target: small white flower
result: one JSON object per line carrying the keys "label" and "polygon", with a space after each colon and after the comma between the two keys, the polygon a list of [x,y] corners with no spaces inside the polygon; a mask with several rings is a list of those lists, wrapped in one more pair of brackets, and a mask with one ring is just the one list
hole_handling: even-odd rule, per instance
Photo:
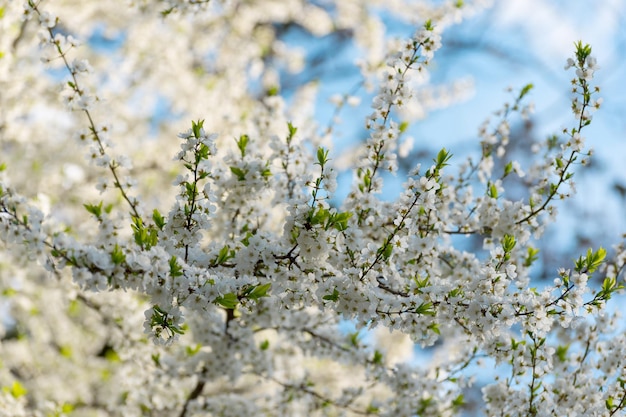
{"label": "small white flower", "polygon": [[92,67],[91,66],[88,61],[84,59],[79,59],[81,60],[74,59],[70,65],[70,71],[73,73],[89,73],[93,71]]}
{"label": "small white flower", "polygon": [[517,277],[516,266],[517,265],[512,264],[508,264],[505,269],[506,273],[506,274],[509,278],[514,279]]}
{"label": "small white flower", "polygon": [[39,17],[40,23],[43,27],[49,29],[55,27],[57,22],[57,17],[53,15],[46,11],[45,11],[41,13]]}

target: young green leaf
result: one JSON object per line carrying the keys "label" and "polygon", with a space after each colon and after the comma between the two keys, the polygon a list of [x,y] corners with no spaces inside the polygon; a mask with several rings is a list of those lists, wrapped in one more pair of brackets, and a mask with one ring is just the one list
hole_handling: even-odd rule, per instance
{"label": "young green leaf", "polygon": [[332,294],[328,294],[323,296],[322,298],[325,300],[335,302],[337,302],[339,298],[339,293],[337,289],[335,287]]}
{"label": "young green leaf", "polygon": [[117,243],[115,245],[111,253],[111,259],[112,261],[115,265],[119,265],[125,262],[126,258],[124,253]]}
{"label": "young green leaf", "polygon": [[236,294],[232,293],[229,293],[222,296],[217,297],[215,300],[216,303],[225,308],[231,310],[236,308],[239,303],[239,300]]}
{"label": "young green leaf", "polygon": [[171,276],[174,277],[182,276],[183,272],[182,267],[178,264],[176,256],[172,256],[169,261],[170,273]]}
{"label": "young green leaf", "polygon": [[239,150],[240,150],[241,156],[243,159],[245,156],[246,152],[246,148],[248,144],[249,140],[249,136],[245,134],[239,137],[239,139],[236,139],[236,143]]}
{"label": "young green leaf", "polygon": [[102,215],[102,207],[103,203],[101,200],[98,205],[84,204],[83,205],[89,213],[94,215],[98,220],[100,220]]}
{"label": "young green leaf", "polygon": [[245,181],[246,179],[247,170],[242,170],[242,169],[235,166],[231,166],[230,169],[231,172],[237,177],[238,181]]}
{"label": "young green leaf", "polygon": [[268,292],[271,287],[271,283],[267,283],[265,284],[260,284],[254,287],[252,291],[249,293],[248,298],[255,301],[259,299],[259,298],[266,297]]}

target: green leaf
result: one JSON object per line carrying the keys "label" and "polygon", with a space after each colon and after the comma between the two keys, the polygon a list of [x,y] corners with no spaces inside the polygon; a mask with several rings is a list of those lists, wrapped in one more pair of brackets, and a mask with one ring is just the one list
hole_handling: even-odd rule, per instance
{"label": "green leaf", "polygon": [[576,272],[580,272],[579,273],[583,271],[585,266],[585,261],[584,257],[580,256],[575,262],[575,268]]}
{"label": "green leaf", "polygon": [[550,186],[550,194],[552,195],[556,194],[556,193],[558,189],[558,185],[553,183],[551,183]]}
{"label": "green leaf", "polygon": [[616,278],[612,277],[608,277],[603,280],[602,289],[603,291],[608,292],[612,291],[617,285],[617,283]]}
{"label": "green leaf", "polygon": [[363,185],[365,186],[368,190],[371,184],[371,176],[372,174],[370,170],[368,168],[365,173],[363,175]]}
{"label": "green leaf", "polygon": [[324,295],[322,298],[325,300],[335,302],[337,302],[339,298],[339,293],[337,289],[335,288],[334,287],[333,293],[328,295]]}
{"label": "green leaf", "polygon": [[154,209],[153,212],[152,218],[155,224],[159,230],[163,230],[163,228],[165,224],[166,223],[164,218],[157,209]]}
{"label": "green leaf", "polygon": [[217,297],[215,301],[218,304],[223,307],[227,309],[235,309],[239,303],[239,301],[237,295],[233,293],[228,293],[223,296]]}
{"label": "green leaf", "polygon": [[430,408],[434,401],[432,397],[428,396],[430,397],[422,398],[419,401],[419,406],[417,410],[417,415],[421,415],[429,408]]}
{"label": "green leaf", "polygon": [[415,276],[413,279],[414,283],[415,282],[418,289],[421,289],[429,286],[430,284],[429,276],[427,276],[422,279],[421,280],[419,276]]}
{"label": "green leaf", "polygon": [[204,120],[199,120],[196,122],[192,121],[192,131],[194,135],[195,138],[198,139],[201,137],[201,130],[203,127]]}
{"label": "green leaf", "polygon": [[563,160],[560,158],[556,158],[555,161],[557,168],[562,169],[564,166]]}
{"label": "green leaf", "polygon": [[13,288],[5,288],[7,289],[3,289],[0,293],[3,297],[11,297],[17,294],[17,291]]}
{"label": "green leaf", "polygon": [[187,346],[185,350],[186,350],[186,354],[189,356],[193,356],[199,352],[202,346],[202,345],[198,343],[194,346]]}
{"label": "green leaf", "polygon": [[196,184],[187,182],[185,184],[184,182],[185,188],[185,194],[188,198],[190,201],[195,199],[196,195]]}
{"label": "green leaf", "polygon": [[295,126],[290,122],[288,122],[289,137],[290,139],[294,137],[297,131],[297,127],[293,127]]}
{"label": "green leaf", "polygon": [[177,263],[177,259],[176,256],[172,256],[169,261],[170,271],[170,275],[173,277],[183,276],[183,271],[181,266]]}
{"label": "green leaf", "polygon": [[111,259],[112,261],[115,265],[119,265],[126,261],[125,260],[125,255],[124,253],[118,244],[115,244],[115,245],[111,253]]}
{"label": "green leaf", "polygon": [[613,400],[614,402],[614,398],[611,396],[610,396],[606,399],[605,404],[605,405],[608,411],[613,411],[614,405]]}
{"label": "green leaf", "polygon": [[590,45],[588,44],[583,45],[582,41],[578,40],[575,44],[576,51],[575,51],[577,59],[580,65],[584,64],[585,61],[587,57],[591,55],[592,49]]}
{"label": "green leaf", "polygon": [[243,170],[235,166],[231,166],[230,169],[233,174],[237,177],[238,181],[245,181],[246,179],[247,170]]}
{"label": "green leaf", "polygon": [[558,346],[555,352],[555,354],[561,363],[562,362],[566,362],[567,358],[567,354],[569,347],[569,345],[564,345],[562,346]]}
{"label": "green leaf", "polygon": [[424,302],[419,305],[419,306],[415,308],[415,313],[422,315],[434,316],[435,314],[434,308],[432,303],[430,302]]}
{"label": "green leaf", "polygon": [[513,166],[512,161],[506,164],[504,171],[504,177],[508,176],[512,171],[513,170]]}
{"label": "green leaf", "polygon": [[452,154],[451,154],[444,148],[442,148],[438,153],[436,158],[434,161],[436,164],[436,169],[439,170],[448,165],[449,160],[452,158]]}
{"label": "green leaf", "polygon": [[319,225],[326,224],[330,217],[330,211],[322,207],[319,207],[315,212],[312,208],[309,214],[309,223],[312,225]]}
{"label": "green leaf", "polygon": [[616,277],[608,277],[603,280],[602,289],[595,295],[594,300],[591,301],[591,304],[596,305],[600,305],[603,300],[605,301],[611,299],[613,293],[624,288],[624,285],[618,283]]}
{"label": "green leaf", "polygon": [[207,160],[210,154],[210,148],[204,143],[199,143],[195,153],[196,155],[195,161],[197,165],[201,160]]}
{"label": "green leaf", "polygon": [[527,95],[534,86],[532,83],[530,83],[523,87],[518,97],[518,100],[520,100],[526,95]]}
{"label": "green leaf", "polygon": [[242,159],[244,156],[245,158],[246,148],[247,147],[249,140],[249,136],[245,134],[244,134],[239,137],[239,139],[236,139],[237,146],[240,151]]}
{"label": "green leaf", "polygon": [[259,349],[263,351],[268,350],[270,345],[270,343],[267,339],[260,343]]}
{"label": "green leaf", "polygon": [[488,193],[489,197],[496,199],[498,198],[498,193],[496,185],[492,183],[491,182],[489,188]]}
{"label": "green leaf", "polygon": [[580,256],[575,262],[575,268],[576,272],[583,273],[587,273],[591,274],[602,264],[606,256],[606,250],[601,247],[594,253],[590,247],[585,256]]}
{"label": "green leaf", "polygon": [[3,391],[7,392],[15,398],[19,398],[27,394],[27,389],[18,381],[14,381],[10,388],[9,387],[5,387],[4,386]]}
{"label": "green leaf", "polygon": [[[162,316],[166,314],[164,310],[157,304],[156,304],[152,306],[152,308],[154,311],[156,313]],[[151,317],[154,318],[154,315]]]}
{"label": "green leaf", "polygon": [[248,298],[256,301],[260,298],[268,296],[267,293],[271,287],[271,283],[268,283],[264,284],[255,286],[253,290],[248,296]]}
{"label": "green leaf", "polygon": [[270,177],[271,177],[272,173],[269,167],[266,166],[261,172],[261,176],[266,179]]}
{"label": "green leaf", "polygon": [[271,86],[273,87],[268,88],[267,93],[268,96],[275,96],[279,94],[279,87],[275,86]]}
{"label": "green leaf", "polygon": [[324,167],[325,165],[328,161],[328,155],[329,151],[323,147],[319,147],[316,154],[317,158],[317,162],[320,166]]}
{"label": "green leaf", "polygon": [[514,235],[505,234],[502,240],[502,247],[505,252],[506,253],[510,253],[514,248],[516,244],[516,240]]}
{"label": "green leaf", "polygon": [[538,259],[538,255],[540,251],[539,249],[536,249],[532,247],[528,247],[527,250],[527,255],[524,261],[524,265],[525,267],[529,267]]}
{"label": "green leaf", "polygon": [[393,246],[390,242],[386,242],[384,246],[379,249],[379,254],[382,255],[382,256],[384,260],[388,260],[391,256],[393,251]]}
{"label": "green leaf", "polygon": [[69,359],[70,358],[71,358],[73,354],[72,350],[70,346],[64,345],[66,346],[60,346],[59,348],[59,352],[61,355],[62,356]]}
{"label": "green leaf", "polygon": [[[431,323],[427,328],[435,333],[435,334],[440,335],[441,333],[439,327],[437,323]],[[434,315],[434,311],[433,314],[431,315]]]}
{"label": "green leaf", "polygon": [[604,248],[600,247],[595,253],[591,252],[591,249],[589,249],[587,257],[587,268],[589,273],[592,273],[603,263],[606,256],[606,251]]}
{"label": "green leaf", "polygon": [[230,249],[229,245],[225,245],[220,251],[214,263],[214,265],[221,265],[225,263],[227,261],[235,256],[235,251]]}
{"label": "green leaf", "polygon": [[245,235],[240,241],[245,247],[248,247],[249,245],[249,239],[255,234],[251,233],[253,232],[247,231]]}
{"label": "green leaf", "polygon": [[349,334],[350,341],[351,345],[355,347],[359,347],[359,343],[360,333],[358,330],[356,332],[352,333]]}
{"label": "green leaf", "polygon": [[455,408],[457,408],[463,406],[465,403],[463,394],[459,394],[452,402],[452,406]]}
{"label": "green leaf", "polygon": [[97,205],[87,204],[83,204],[83,205],[89,213],[94,215],[97,219],[101,219],[102,213],[102,206],[103,202],[102,201]]}
{"label": "green leaf", "polygon": [[464,291],[460,288],[456,288],[448,292],[448,298],[455,298],[463,295],[464,293]]}
{"label": "green leaf", "polygon": [[117,363],[121,362],[121,359],[117,352],[111,347],[107,346],[104,351],[104,357],[107,361],[115,363]]}
{"label": "green leaf", "polygon": [[132,217],[133,223],[131,227],[133,231],[134,240],[137,245],[144,249],[149,249],[154,246],[158,243],[158,234],[156,229],[152,226],[148,228],[145,227],[141,218],[137,217]]}
{"label": "green leaf", "polygon": [[331,216],[331,223],[334,228],[339,231],[344,231],[348,229],[348,223],[349,219],[354,215],[350,212],[344,212],[342,213],[336,213]]}

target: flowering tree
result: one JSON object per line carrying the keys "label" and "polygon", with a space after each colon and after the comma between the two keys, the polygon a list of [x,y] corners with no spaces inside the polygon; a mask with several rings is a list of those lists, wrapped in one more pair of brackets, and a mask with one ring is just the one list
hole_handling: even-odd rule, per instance
{"label": "flowering tree", "polygon": [[[172,416],[319,415],[436,416],[468,413],[508,416],[619,415],[626,407],[624,335],[615,332],[616,318],[604,305],[622,286],[626,247],[618,244],[610,260],[602,247],[583,254],[544,288],[532,288],[531,278],[540,234],[556,217],[558,202],[573,193],[573,169],[589,160],[582,133],[601,102],[592,81],[597,65],[589,46],[578,42],[566,69],[572,68],[572,126],[534,146],[536,158],[526,167],[506,155],[510,122],[531,110],[524,100],[533,86],[523,86],[497,114],[497,121],[480,126],[480,157],[464,159],[443,148],[425,166],[415,165],[396,200],[381,199],[385,175],[395,172],[407,125],[435,105],[426,73],[444,28],[475,10],[480,2],[432,7],[416,2],[337,1],[319,4],[313,2],[145,0],[123,6],[112,2],[28,1],[22,8],[13,2],[2,5],[0,125],[2,176],[0,184],[0,282],[6,311],[1,334],[0,412],[13,416]],[[320,130],[313,117],[316,82],[293,86],[287,101],[280,73],[300,71],[303,60],[285,39],[289,26],[314,36],[351,37],[365,52],[359,65],[365,84],[375,89],[371,113],[364,118],[369,133],[360,150],[349,158],[354,176],[347,199],[335,204],[339,155],[332,154],[333,125]],[[375,5],[416,19],[414,36],[384,42],[384,23],[371,9]],[[415,344],[435,347],[436,355],[428,364],[408,360]],[[507,180],[514,176],[524,184],[527,197],[515,202],[506,197]],[[484,250],[465,251],[462,236],[479,236]],[[473,383],[481,385],[482,402],[468,397]],[[186,131],[175,133],[181,119],[193,120]],[[338,110],[352,98],[340,94],[335,102]]]}

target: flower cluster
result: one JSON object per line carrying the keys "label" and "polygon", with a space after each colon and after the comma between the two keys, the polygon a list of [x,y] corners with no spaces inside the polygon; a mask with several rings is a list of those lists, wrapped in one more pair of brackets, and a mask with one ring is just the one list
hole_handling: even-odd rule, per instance
{"label": "flower cluster", "polygon": [[[601,101],[591,85],[597,65],[589,46],[579,42],[568,66],[576,68],[573,91],[574,127],[538,145],[534,166],[507,158],[514,115],[528,116],[532,107],[524,103],[532,86],[524,87],[497,113],[497,121],[480,126],[479,159],[460,163],[449,149],[441,149],[428,164],[415,165],[396,200],[381,200],[386,171],[397,174],[398,139],[407,128],[400,111],[418,97],[412,87],[427,82],[427,68],[441,44],[442,26],[462,16],[463,1],[431,11],[443,24],[428,20],[410,39],[392,44],[366,124],[368,134],[353,168],[355,183],[345,202],[336,201],[337,173],[332,149],[324,144],[333,129],[320,134],[310,121],[293,122],[291,105],[281,94],[278,75],[286,55],[280,29],[296,25],[319,35],[361,34],[360,21],[345,10],[362,10],[359,2],[337,1],[336,14],[316,4],[277,6],[271,2],[143,1],[129,9],[137,24],[124,33],[135,41],[108,82],[94,82],[103,62],[67,56],[84,50],[74,38],[71,7],[30,1],[13,17],[39,22],[40,42],[33,50],[45,59],[44,73],[57,61],[64,71],[63,90],[52,95],[67,105],[69,129],[88,150],[86,161],[63,160],[62,178],[44,183],[53,199],[29,195],[34,180],[20,178],[8,160],[0,182],[0,242],[0,283],[9,314],[0,327],[0,415],[52,415],[177,416],[304,415],[448,416],[466,414],[473,383],[479,386],[484,414],[519,416],[620,414],[626,409],[624,338],[607,303],[623,288],[626,251],[624,244],[615,246],[612,258],[603,248],[591,249],[558,271],[552,282],[537,288],[532,280],[539,250],[533,246],[556,214],[557,200],[573,193],[572,168],[589,157],[581,135]],[[163,137],[150,137],[152,119],[132,107],[142,100],[124,90],[160,86],[173,111],[208,113],[175,139],[167,125]],[[439,352],[429,364],[410,360],[412,347],[429,347]],[[505,180],[514,174],[526,192],[513,200]],[[119,110],[102,111],[102,91],[120,99]],[[88,182],[96,192],[78,196],[71,190],[77,182]],[[94,1],[93,20],[112,6]],[[472,249],[458,237],[473,236],[481,248]],[[166,6],[156,24],[150,9]],[[149,27],[155,38],[143,39],[136,33]],[[134,156],[113,155],[113,143]],[[189,59],[171,55],[190,48]],[[103,89],[96,94],[86,87],[92,82]],[[155,40],[171,47],[150,50]],[[174,74],[160,59],[182,71]],[[133,62],[140,72],[126,71]]]}

